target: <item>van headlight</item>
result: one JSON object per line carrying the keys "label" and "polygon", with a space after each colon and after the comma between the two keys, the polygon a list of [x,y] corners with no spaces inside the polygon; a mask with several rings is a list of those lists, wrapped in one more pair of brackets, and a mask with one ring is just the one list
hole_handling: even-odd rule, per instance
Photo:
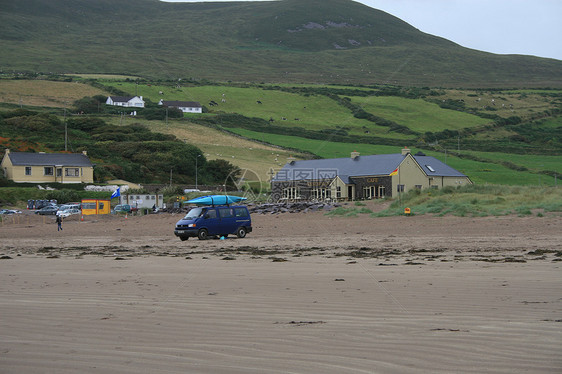
{"label": "van headlight", "polygon": [[196,227],[196,224],[194,223],[192,223],[187,225],[189,226],[187,227],[191,228]]}

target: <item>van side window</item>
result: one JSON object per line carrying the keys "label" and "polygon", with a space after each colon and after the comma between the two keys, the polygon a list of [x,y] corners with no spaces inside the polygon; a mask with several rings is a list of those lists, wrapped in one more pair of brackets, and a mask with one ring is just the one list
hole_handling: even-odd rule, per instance
{"label": "van side window", "polygon": [[219,214],[221,218],[226,218],[233,217],[233,213],[231,208],[220,208],[219,210]]}
{"label": "van side window", "polygon": [[216,210],[212,209],[206,211],[205,216],[207,218],[213,219],[217,218]]}
{"label": "van side window", "polygon": [[247,217],[248,215],[248,213],[246,209],[244,208],[235,208],[235,216],[238,217]]}

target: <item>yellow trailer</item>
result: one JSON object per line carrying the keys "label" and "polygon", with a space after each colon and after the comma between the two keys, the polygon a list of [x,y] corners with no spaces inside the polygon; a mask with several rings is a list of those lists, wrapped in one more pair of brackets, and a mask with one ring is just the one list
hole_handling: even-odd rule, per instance
{"label": "yellow trailer", "polygon": [[81,206],[83,216],[84,215],[110,214],[111,207],[110,200],[88,199],[82,199]]}

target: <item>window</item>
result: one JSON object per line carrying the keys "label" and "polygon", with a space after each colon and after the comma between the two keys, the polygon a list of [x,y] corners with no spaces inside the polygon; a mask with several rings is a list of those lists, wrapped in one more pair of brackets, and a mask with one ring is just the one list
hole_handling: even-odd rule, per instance
{"label": "window", "polygon": [[283,190],[283,197],[286,199],[296,199],[298,196],[299,191],[298,190],[296,187],[288,187]]}
{"label": "window", "polygon": [[367,187],[363,187],[363,198],[368,199],[370,199],[372,197],[371,192],[371,186],[365,186]]}
{"label": "window", "polygon": [[423,189],[422,188],[422,185],[415,185],[415,188],[419,190]]}
{"label": "window", "polygon": [[431,188],[434,189],[438,189],[438,186],[436,185],[432,185]]}
{"label": "window", "polygon": [[331,191],[330,189],[322,188],[318,188],[320,189],[315,189],[311,192],[313,192],[313,196],[315,199],[319,199],[321,200],[332,197],[331,196]]}
{"label": "window", "polygon": [[104,206],[104,204],[105,203],[101,202],[99,204],[99,209],[102,210],[103,210]]}
{"label": "window", "polygon": [[379,186],[378,191],[379,192],[378,197],[380,198],[384,198],[386,194],[386,190],[385,186]]}
{"label": "window", "polygon": [[44,175],[47,176],[53,176],[53,167],[44,167]]}
{"label": "window", "polygon": [[247,217],[248,215],[248,213],[246,209],[242,208],[235,208],[235,216],[238,217]]}
{"label": "window", "polygon": [[66,168],[65,171],[65,176],[70,177],[79,177],[79,168]]}
{"label": "window", "polygon": [[397,192],[404,192],[405,185],[402,184],[398,184],[400,185],[397,185]]}
{"label": "window", "polygon": [[430,165],[425,165],[429,171],[430,170],[431,172],[435,172],[435,171]]}
{"label": "window", "polygon": [[205,216],[207,218],[213,219],[217,218],[217,215],[216,210],[212,209],[206,211]]}
{"label": "window", "polygon": [[336,196],[337,198],[341,198],[341,186],[337,186],[336,189]]}
{"label": "window", "polygon": [[56,168],[56,175],[57,177],[61,177],[62,175],[62,169],[58,168],[57,170]]}
{"label": "window", "polygon": [[219,210],[219,214],[221,218],[228,218],[233,217],[233,214],[232,209],[228,208],[220,208]]}
{"label": "window", "polygon": [[30,167],[25,167],[25,175],[32,175],[31,170],[32,172],[32,168]]}

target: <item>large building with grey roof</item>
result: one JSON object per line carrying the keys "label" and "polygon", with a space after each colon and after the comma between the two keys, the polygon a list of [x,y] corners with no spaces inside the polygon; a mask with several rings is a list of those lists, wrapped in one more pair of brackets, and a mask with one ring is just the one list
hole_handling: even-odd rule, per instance
{"label": "large building with grey roof", "polygon": [[1,163],[1,167],[5,177],[10,180],[21,183],[93,183],[93,165],[87,156],[87,152],[77,153],[50,153],[12,152],[7,148]]}
{"label": "large building with grey roof", "polygon": [[275,174],[271,181],[273,200],[358,200],[391,197],[403,192],[407,192],[413,189],[425,189],[429,188],[438,189],[448,186],[460,186],[472,183],[469,177],[433,157],[420,153],[412,155],[410,149],[404,148],[401,153],[362,156],[357,152],[352,152],[349,158],[306,160],[289,159],[287,164]]}

